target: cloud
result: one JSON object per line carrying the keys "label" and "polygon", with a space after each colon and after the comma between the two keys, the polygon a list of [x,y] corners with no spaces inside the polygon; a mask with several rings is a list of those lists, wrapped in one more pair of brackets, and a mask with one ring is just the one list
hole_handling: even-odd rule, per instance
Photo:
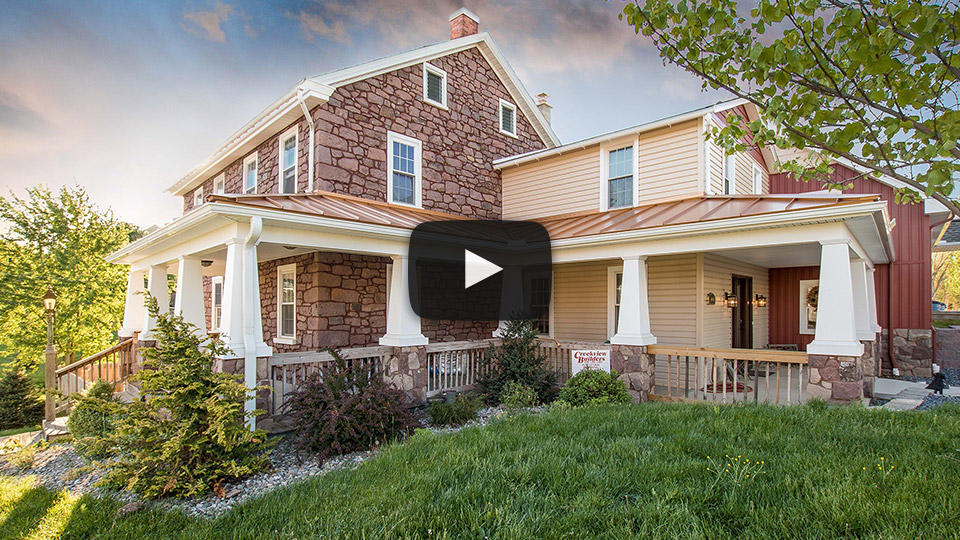
{"label": "cloud", "polygon": [[297,14],[287,14],[291,17],[299,21],[300,27],[307,41],[314,42],[317,37],[326,38],[339,43],[346,44],[350,44],[350,38],[342,20],[336,20],[330,23],[320,14],[305,11],[301,11]]}
{"label": "cloud", "polygon": [[205,38],[212,42],[219,43],[226,43],[225,33],[222,28],[222,23],[227,21],[235,12],[233,5],[217,2],[214,8],[208,11],[193,11],[185,14],[184,18],[193,25],[183,25],[187,30],[194,34]]}

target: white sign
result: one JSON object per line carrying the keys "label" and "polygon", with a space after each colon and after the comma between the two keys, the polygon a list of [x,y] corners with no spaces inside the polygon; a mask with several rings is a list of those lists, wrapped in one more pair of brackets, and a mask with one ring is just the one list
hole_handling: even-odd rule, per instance
{"label": "white sign", "polygon": [[573,350],[571,353],[571,375],[575,375],[584,369],[601,370],[610,373],[610,350]]}

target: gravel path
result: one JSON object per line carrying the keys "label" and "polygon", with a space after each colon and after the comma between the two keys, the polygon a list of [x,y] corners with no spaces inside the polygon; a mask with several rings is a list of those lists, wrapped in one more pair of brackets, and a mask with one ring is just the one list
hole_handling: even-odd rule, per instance
{"label": "gravel path", "polygon": [[947,396],[935,394],[931,394],[926,396],[920,405],[914,410],[930,410],[938,408],[943,404],[950,403],[960,404],[960,396]]}
{"label": "gravel path", "polygon": [[[944,374],[946,383],[950,386],[960,386],[960,369],[943,369],[940,371]],[[932,377],[901,376],[900,379],[915,382],[924,382],[928,383],[932,381]]]}
{"label": "gravel path", "polygon": [[[290,439],[283,437],[270,455],[271,469],[226,486],[224,498],[211,494],[201,497],[144,502],[137,495],[127,491],[106,489],[95,485],[105,475],[106,467],[102,464],[90,463],[76,451],[70,442],[56,443],[37,452],[31,469],[17,470],[4,460],[0,459],[0,474],[20,478],[34,476],[36,483],[52,490],[69,490],[73,495],[89,494],[100,497],[110,496],[134,509],[149,504],[167,510],[180,510],[189,515],[208,518],[216,517],[239,503],[285,486],[337,469],[355,469],[364,461],[376,455],[376,451],[368,451],[333,457],[321,464],[313,456],[301,456],[297,454]],[[479,411],[477,419],[462,426],[454,427],[433,426],[424,411],[415,411],[415,416],[423,428],[439,433],[452,433],[471,426],[482,426],[504,413],[504,409],[487,407]],[[543,406],[527,410],[534,414],[544,411]]]}

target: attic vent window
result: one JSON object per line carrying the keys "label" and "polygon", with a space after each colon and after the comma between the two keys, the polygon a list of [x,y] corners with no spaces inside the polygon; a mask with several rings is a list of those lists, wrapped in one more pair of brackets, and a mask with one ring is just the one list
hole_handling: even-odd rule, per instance
{"label": "attic vent window", "polygon": [[513,137],[516,137],[516,106],[502,99],[499,102],[499,110],[500,132]]}
{"label": "attic vent window", "polygon": [[424,63],[424,100],[429,103],[444,108],[447,106],[447,76],[444,71],[428,63]]}

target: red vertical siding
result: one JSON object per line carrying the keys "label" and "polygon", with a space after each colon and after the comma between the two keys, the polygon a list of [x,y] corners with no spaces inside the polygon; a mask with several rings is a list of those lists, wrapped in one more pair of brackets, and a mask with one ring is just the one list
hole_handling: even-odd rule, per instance
{"label": "red vertical siding", "polygon": [[[929,217],[925,215],[923,204],[896,204],[894,189],[871,178],[866,177],[853,180],[853,187],[845,192],[856,194],[879,194],[888,204],[890,218],[897,221],[892,234],[896,260],[892,265],[878,265],[876,278],[879,323],[882,327],[925,329],[932,327],[931,303],[931,254]],[[823,189],[823,184],[815,182],[802,182],[785,173],[770,175],[770,189],[773,194],[801,193]],[[860,174],[842,165],[835,165],[833,176],[836,181],[855,179]],[[798,318],[798,314],[794,312],[793,317]],[[892,278],[892,288],[888,287]],[[771,305],[774,298],[771,293]],[[890,316],[889,323],[887,317],[889,311]],[[771,342],[775,342],[771,333]]]}

